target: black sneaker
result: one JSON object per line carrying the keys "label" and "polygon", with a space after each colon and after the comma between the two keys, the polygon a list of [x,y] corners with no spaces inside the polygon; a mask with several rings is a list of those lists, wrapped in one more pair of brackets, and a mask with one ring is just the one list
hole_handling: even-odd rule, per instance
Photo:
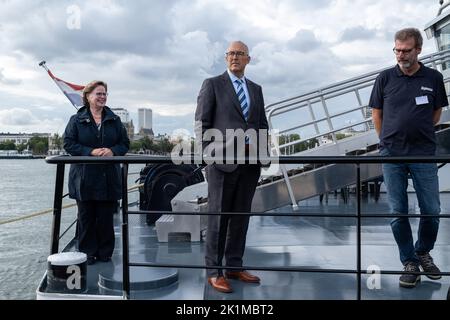
{"label": "black sneaker", "polygon": [[420,264],[424,272],[429,272],[434,274],[426,275],[429,279],[437,280],[441,278],[440,272],[440,269],[434,264],[433,259],[429,253],[427,252],[428,253],[421,254],[417,254]]}
{"label": "black sneaker", "polygon": [[[420,274],[417,274],[409,273],[407,274],[402,274],[399,279],[399,284],[401,287],[410,288],[414,288],[419,281],[420,283]],[[404,271],[409,272],[415,272],[419,273],[420,271],[419,267],[416,263],[410,262],[409,262],[404,266]]]}

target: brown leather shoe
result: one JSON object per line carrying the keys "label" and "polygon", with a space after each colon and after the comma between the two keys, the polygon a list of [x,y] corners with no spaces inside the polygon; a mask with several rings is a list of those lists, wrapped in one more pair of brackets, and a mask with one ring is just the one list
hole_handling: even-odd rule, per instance
{"label": "brown leather shoe", "polygon": [[208,279],[208,283],[216,290],[220,292],[226,293],[230,293],[234,291],[233,290],[231,286],[227,280],[222,276],[218,276],[220,277],[209,277]]}
{"label": "brown leather shoe", "polygon": [[254,275],[253,275],[246,271],[227,271],[225,274],[227,278],[232,279],[236,279],[240,281],[251,283],[260,283],[260,278]]}

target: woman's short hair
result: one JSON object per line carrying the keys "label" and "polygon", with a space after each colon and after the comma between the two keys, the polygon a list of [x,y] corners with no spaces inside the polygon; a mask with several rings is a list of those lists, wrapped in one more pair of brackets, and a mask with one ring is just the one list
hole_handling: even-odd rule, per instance
{"label": "woman's short hair", "polygon": [[103,86],[107,92],[107,86],[106,82],[98,80],[95,80],[87,84],[83,90],[83,102],[84,106],[89,106],[89,101],[88,103],[87,95],[91,93],[93,91],[99,86]]}

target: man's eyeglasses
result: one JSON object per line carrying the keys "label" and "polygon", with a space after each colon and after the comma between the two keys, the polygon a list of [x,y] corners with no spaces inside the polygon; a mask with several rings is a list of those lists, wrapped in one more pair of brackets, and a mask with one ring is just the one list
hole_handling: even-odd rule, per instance
{"label": "man's eyeglasses", "polygon": [[230,51],[225,53],[227,57],[231,56],[242,57],[248,55],[245,52],[241,51]]}
{"label": "man's eyeglasses", "polygon": [[104,96],[107,97],[108,95],[108,93],[105,93],[99,92],[94,94],[98,97]]}
{"label": "man's eyeglasses", "polygon": [[393,52],[397,55],[402,54],[400,53],[407,54],[408,54],[412,52],[412,50],[416,49],[415,48],[407,49],[401,49],[393,48]]}

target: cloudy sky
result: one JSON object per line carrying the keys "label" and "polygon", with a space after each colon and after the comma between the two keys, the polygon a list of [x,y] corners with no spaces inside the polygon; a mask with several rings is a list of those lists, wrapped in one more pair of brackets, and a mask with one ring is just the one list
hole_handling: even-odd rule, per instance
{"label": "cloudy sky", "polygon": [[[104,79],[109,85],[109,107],[126,107],[137,126],[137,108],[150,107],[154,112],[153,124],[155,133],[171,133],[178,128],[192,129],[197,94],[204,79],[221,73],[225,70],[224,53],[230,40],[241,39],[249,45],[252,60],[246,71],[246,76],[262,85],[267,104],[367,72],[394,64],[393,35],[397,29],[413,26],[423,30],[424,25],[436,16],[439,7],[438,0],[256,0],[252,1],[238,0],[135,0],[59,1],[0,0],[0,132],[41,132],[62,133],[70,116],[76,111],[38,64],[43,59],[56,76],[76,84],[85,84],[94,79]],[[434,52],[434,40],[425,40],[423,54]]]}

